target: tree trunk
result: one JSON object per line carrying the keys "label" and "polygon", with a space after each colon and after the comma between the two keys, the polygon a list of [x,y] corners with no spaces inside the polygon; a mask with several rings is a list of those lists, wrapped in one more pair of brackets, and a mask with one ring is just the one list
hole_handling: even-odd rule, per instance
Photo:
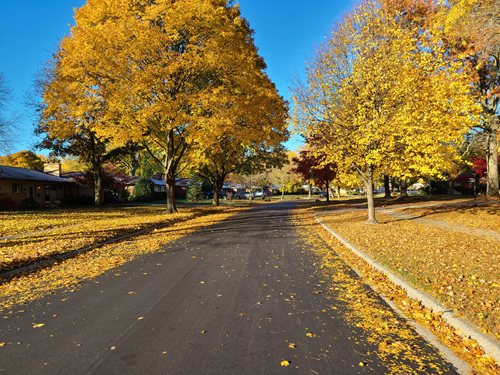
{"label": "tree trunk", "polygon": [[329,202],[330,202],[329,184],[329,181],[326,181],[326,201]]}
{"label": "tree trunk", "polygon": [[389,198],[391,197],[390,176],[388,175],[384,175],[384,182],[385,198]]}
{"label": "tree trunk", "polygon": [[104,203],[103,182],[103,172],[101,166],[96,166],[98,167],[94,167],[94,196],[95,206],[101,207]]}
{"label": "tree trunk", "polygon": [[368,208],[368,218],[367,223],[370,224],[377,224],[377,222],[375,214],[374,197],[373,188],[373,174],[372,170],[369,170],[366,176],[365,183],[366,192]]}
{"label": "tree trunk", "polygon": [[498,145],[497,132],[495,128],[492,128],[488,135],[487,163],[487,192],[486,192],[488,196],[499,196],[499,185],[498,162]]}
{"label": "tree trunk", "polygon": [[396,178],[394,177],[390,177],[390,183],[391,187],[390,192],[391,190],[391,194],[394,193],[395,188],[396,184]]}
{"label": "tree trunk", "polygon": [[216,188],[214,189],[212,205],[217,207],[220,206],[220,192],[218,188]]}
{"label": "tree trunk", "polygon": [[218,181],[212,186],[214,190],[212,205],[217,207],[220,206],[220,193],[222,189],[223,185],[223,182],[225,178],[223,178],[221,182],[221,180]]}
{"label": "tree trunk", "polygon": [[309,182],[308,189],[308,199],[311,199],[312,195],[312,186]]}
{"label": "tree trunk", "polygon": [[173,213],[177,212],[176,202],[175,197],[175,177],[169,176],[167,175],[165,179],[167,191],[166,190],[167,200],[167,212],[169,213]]}
{"label": "tree trunk", "polygon": [[400,182],[400,196],[403,197],[408,197],[408,184],[406,180],[405,179],[401,179]]}
{"label": "tree trunk", "polygon": [[281,200],[284,200],[284,194],[285,192],[283,187],[281,193],[282,193],[281,196]]}

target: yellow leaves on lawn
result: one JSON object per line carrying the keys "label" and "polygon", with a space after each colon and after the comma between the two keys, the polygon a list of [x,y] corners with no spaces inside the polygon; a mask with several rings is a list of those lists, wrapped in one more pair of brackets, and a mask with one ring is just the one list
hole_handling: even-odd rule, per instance
{"label": "yellow leaves on lawn", "polygon": [[240,209],[230,209],[230,210],[207,208],[207,215],[189,219],[189,213],[186,220],[158,230],[152,233],[141,235],[117,244],[108,244],[92,251],[64,261],[50,268],[43,269],[35,273],[17,277],[6,283],[0,285],[0,311],[15,305],[40,298],[57,289],[75,290],[83,280],[94,278],[104,273],[136,258],[143,255],[159,251],[163,246],[198,230],[224,220],[237,213]]}
{"label": "yellow leaves on lawn", "polygon": [[[440,300],[448,307],[454,309],[491,334],[500,337],[498,322],[500,318],[500,311],[496,308],[498,297],[498,275],[500,275],[500,263],[499,242],[489,237],[480,237],[471,234],[454,232],[410,220],[401,220],[379,214],[378,218],[382,225],[370,226],[365,225],[364,213],[355,213],[332,214],[325,217],[324,221],[345,238],[377,260],[386,265],[407,280]],[[494,221],[493,217],[483,211],[474,222],[490,216],[490,221]],[[467,223],[473,222],[472,213],[465,213]],[[445,217],[452,216],[450,212]],[[428,219],[434,219],[432,214]]]}
{"label": "yellow leaves on lawn", "polygon": [[164,207],[126,207],[120,208],[61,210],[26,214],[22,213],[0,213],[0,232],[5,236],[18,235],[16,238],[0,240],[0,269],[6,269],[52,255],[79,249],[123,235],[137,231],[154,225],[165,224],[194,217],[196,209],[187,209],[173,215],[167,215]]}
{"label": "yellow leaves on lawn", "polygon": [[33,328],[40,328],[42,327],[46,325],[43,323],[34,323],[33,326]]}
{"label": "yellow leaves on lawn", "polygon": [[287,360],[282,360],[280,363],[280,364],[282,367],[286,367],[290,366],[291,362]]}
{"label": "yellow leaves on lawn", "polygon": [[305,334],[307,335],[306,336],[310,338],[313,338],[317,336],[316,334],[309,332]]}
{"label": "yellow leaves on lawn", "polygon": [[427,208],[409,208],[404,210],[405,213],[423,217],[427,219],[440,220],[451,223],[456,223],[468,227],[495,231],[500,232],[500,203],[491,203],[484,206],[439,206]]}
{"label": "yellow leaves on lawn", "polygon": [[[358,247],[368,252],[373,257],[386,264],[391,260],[396,259],[407,267],[400,268],[406,271],[403,277],[413,282],[419,274],[428,275],[427,269],[437,270],[436,278],[446,278],[453,269],[446,261],[446,254],[450,253],[461,260],[470,263],[471,253],[461,254],[446,246],[439,253],[439,258],[429,257],[433,244],[444,236],[447,242],[458,233],[450,236],[441,232],[441,229],[425,229],[431,232],[422,232],[422,228],[418,229],[416,223],[407,223],[380,216],[384,224],[374,226],[365,224],[364,213],[345,213],[329,217],[326,221],[336,230],[349,239]],[[305,231],[319,233],[320,237],[330,246],[331,251],[321,244],[323,251],[316,251],[323,259],[324,271],[334,270],[333,280],[342,280],[342,275],[338,271],[343,263],[338,260],[339,255],[360,273],[365,281],[377,288],[378,292],[390,300],[406,315],[431,331],[446,345],[454,350],[456,354],[473,367],[478,373],[491,374],[500,373],[500,367],[480,349],[476,341],[462,337],[460,332],[449,326],[442,317],[423,307],[418,301],[410,299],[403,290],[395,285],[384,275],[377,271],[339,242],[317,224],[310,214],[302,212],[300,220]],[[372,334],[384,336],[393,332],[406,337],[407,327],[401,331],[401,322],[393,319],[393,315],[382,309],[376,310],[377,314],[369,317],[368,299],[358,297],[365,292],[352,293],[352,289],[343,285],[339,290],[350,290],[340,294],[355,313],[353,317],[365,316],[355,324],[370,332],[370,342],[373,338]],[[397,344],[393,338],[378,347],[385,355],[393,356],[392,352],[398,352],[405,340],[400,340]],[[414,262],[419,265],[418,272],[411,273],[408,264]],[[475,250],[480,253],[494,250],[486,246]],[[427,241],[427,245],[419,246],[420,241]],[[346,279],[349,286],[353,280]],[[381,230],[380,236],[373,235]],[[401,239],[401,245],[396,241]],[[492,260],[495,255],[489,255]]]}

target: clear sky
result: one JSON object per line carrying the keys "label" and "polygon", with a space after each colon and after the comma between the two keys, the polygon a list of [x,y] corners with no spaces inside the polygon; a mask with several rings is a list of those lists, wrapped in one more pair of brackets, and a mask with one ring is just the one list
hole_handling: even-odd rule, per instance
{"label": "clear sky", "polygon": [[[33,125],[29,108],[25,106],[25,94],[30,91],[36,73],[57,49],[60,39],[68,33],[73,20],[73,9],[83,5],[86,0],[0,0],[0,70],[12,92],[10,106],[12,113],[16,118],[11,150],[13,152],[32,147],[37,142],[33,134]],[[236,0],[240,5],[243,16],[248,19],[255,32],[256,44],[268,65],[268,73],[286,100],[290,99],[289,88],[291,79],[302,76],[305,62],[313,53],[315,47],[319,45],[330,32],[333,26],[352,5],[355,0]],[[297,148],[297,142],[292,141],[287,144],[291,148]]]}

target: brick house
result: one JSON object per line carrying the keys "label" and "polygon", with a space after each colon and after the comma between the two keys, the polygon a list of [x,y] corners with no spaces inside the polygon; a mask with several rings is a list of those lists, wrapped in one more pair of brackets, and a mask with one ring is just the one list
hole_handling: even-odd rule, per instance
{"label": "brick house", "polygon": [[0,165],[0,209],[17,209],[23,201],[31,199],[41,206],[44,206],[48,202],[63,201],[74,189],[74,183],[70,180],[39,171],[21,168]]}

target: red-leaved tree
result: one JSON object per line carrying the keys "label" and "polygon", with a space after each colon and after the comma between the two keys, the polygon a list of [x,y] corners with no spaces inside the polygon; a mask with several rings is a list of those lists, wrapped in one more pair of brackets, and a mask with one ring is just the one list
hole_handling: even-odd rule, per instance
{"label": "red-leaved tree", "polygon": [[334,180],[337,173],[335,164],[324,162],[325,158],[321,155],[316,155],[309,151],[304,150],[300,152],[299,156],[292,159],[294,166],[291,171],[301,176],[304,180],[326,189],[327,195],[327,201],[329,201],[329,190],[330,182]]}

